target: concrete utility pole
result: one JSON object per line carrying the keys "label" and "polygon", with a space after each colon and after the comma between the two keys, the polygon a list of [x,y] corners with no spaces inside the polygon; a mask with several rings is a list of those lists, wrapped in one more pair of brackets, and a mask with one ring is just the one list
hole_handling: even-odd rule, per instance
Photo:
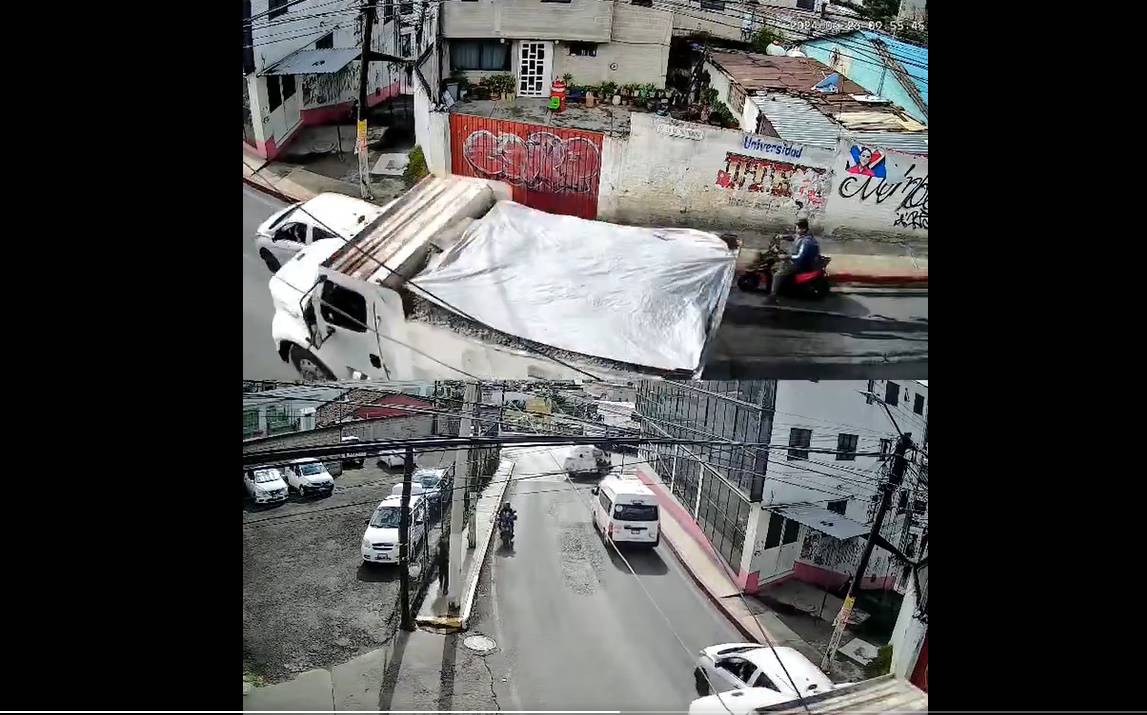
{"label": "concrete utility pole", "polygon": [[369,184],[370,169],[367,142],[367,114],[368,110],[367,97],[372,31],[376,8],[377,0],[366,0],[364,23],[363,42],[360,59],[360,71],[358,92],[357,145],[359,164],[359,174],[360,192],[363,199],[373,199]]}
{"label": "concrete utility pole", "polygon": [[820,665],[821,669],[827,672],[830,664],[840,643],[844,629],[855,604],[855,593],[858,591],[886,514],[892,502],[892,498],[902,482],[907,465],[905,455],[911,444],[910,438],[901,432],[894,450],[893,462],[888,479],[881,487],[882,494],[879,508],[875,516],[869,536],[856,571],[852,578],[844,601],[834,623],[834,630],[828,647]]}
{"label": "concrete utility pole", "polygon": [[401,503],[399,533],[400,593],[401,629],[412,632],[415,628],[410,608],[409,595],[410,578],[409,565],[410,498],[414,463],[413,447],[407,447],[405,454],[404,471],[401,494]]}
{"label": "concrete utility pole", "polygon": [[[462,538],[465,500],[469,485],[469,448],[455,450],[454,475],[451,493],[451,505],[449,551],[448,605],[451,610],[459,608],[461,595],[463,557]],[[477,385],[473,383],[466,383],[459,427],[459,436],[471,436],[471,421],[468,416],[470,407],[477,401]]]}

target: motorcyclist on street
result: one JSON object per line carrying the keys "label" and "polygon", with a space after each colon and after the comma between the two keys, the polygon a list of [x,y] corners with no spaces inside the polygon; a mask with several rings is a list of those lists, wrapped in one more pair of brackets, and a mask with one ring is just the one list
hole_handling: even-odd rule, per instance
{"label": "motorcyclist on street", "polygon": [[796,223],[797,234],[793,246],[794,253],[776,273],[773,278],[769,298],[769,302],[775,302],[782,282],[789,279],[795,274],[814,270],[818,267],[820,256],[819,244],[809,230],[808,219],[800,218]]}
{"label": "motorcyclist on street", "polygon": [[506,528],[507,526],[512,529],[518,515],[508,502],[504,502],[501,506],[498,515],[498,521],[499,529]]}

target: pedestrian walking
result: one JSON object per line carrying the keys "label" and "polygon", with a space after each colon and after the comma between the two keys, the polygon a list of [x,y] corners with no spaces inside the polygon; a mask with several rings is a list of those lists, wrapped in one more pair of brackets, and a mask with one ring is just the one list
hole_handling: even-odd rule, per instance
{"label": "pedestrian walking", "polygon": [[440,540],[438,544],[436,558],[438,569],[438,579],[440,592],[445,593],[448,588],[448,550],[445,542]]}

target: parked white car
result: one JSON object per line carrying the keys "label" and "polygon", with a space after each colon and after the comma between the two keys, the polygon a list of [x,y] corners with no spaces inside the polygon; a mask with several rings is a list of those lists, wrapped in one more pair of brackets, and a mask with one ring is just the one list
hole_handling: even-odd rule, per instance
{"label": "parked white car", "polygon": [[377,462],[378,466],[392,468],[400,468],[404,466],[405,462],[405,452],[402,450],[390,450],[378,453]]}
{"label": "parked white car", "polygon": [[288,486],[304,497],[313,495],[328,496],[333,492],[334,480],[323,463],[316,459],[310,458],[295,459],[285,467],[286,477]]}
{"label": "parked white car", "polygon": [[810,696],[831,690],[835,687],[831,680],[801,653],[790,647],[772,648],[755,643],[725,643],[711,646],[700,650],[694,676],[698,693],[703,696],[714,690],[718,693],[745,688],[753,690],[763,688],[788,699],[796,699],[798,694],[789,678],[795,683],[801,696]]}
{"label": "parked white car", "polygon": [[258,504],[267,504],[281,502],[287,499],[288,486],[284,481],[280,470],[268,467],[247,470],[244,476],[244,485],[249,496]]}
{"label": "parked white car", "polygon": [[[367,527],[361,545],[361,557],[366,564],[380,563],[397,563],[399,557],[398,538],[401,514],[402,498],[400,493],[388,497],[380,503],[367,523]],[[424,498],[412,488],[410,507],[409,537],[412,555],[426,538],[427,521]]]}
{"label": "parked white car", "polygon": [[[259,226],[255,239],[259,256],[274,273],[301,249],[318,240],[333,238],[351,239],[383,212],[383,207],[346,195],[335,193],[322,193],[305,202],[293,204],[275,213]],[[335,236],[329,229],[336,231],[340,236]]]}

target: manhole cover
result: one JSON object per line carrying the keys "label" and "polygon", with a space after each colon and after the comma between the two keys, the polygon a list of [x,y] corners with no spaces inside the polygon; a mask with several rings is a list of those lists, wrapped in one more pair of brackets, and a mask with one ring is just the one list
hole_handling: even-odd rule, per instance
{"label": "manhole cover", "polygon": [[481,635],[468,636],[464,641],[464,646],[473,651],[480,653],[488,653],[496,648],[496,644],[494,640],[488,637]]}

